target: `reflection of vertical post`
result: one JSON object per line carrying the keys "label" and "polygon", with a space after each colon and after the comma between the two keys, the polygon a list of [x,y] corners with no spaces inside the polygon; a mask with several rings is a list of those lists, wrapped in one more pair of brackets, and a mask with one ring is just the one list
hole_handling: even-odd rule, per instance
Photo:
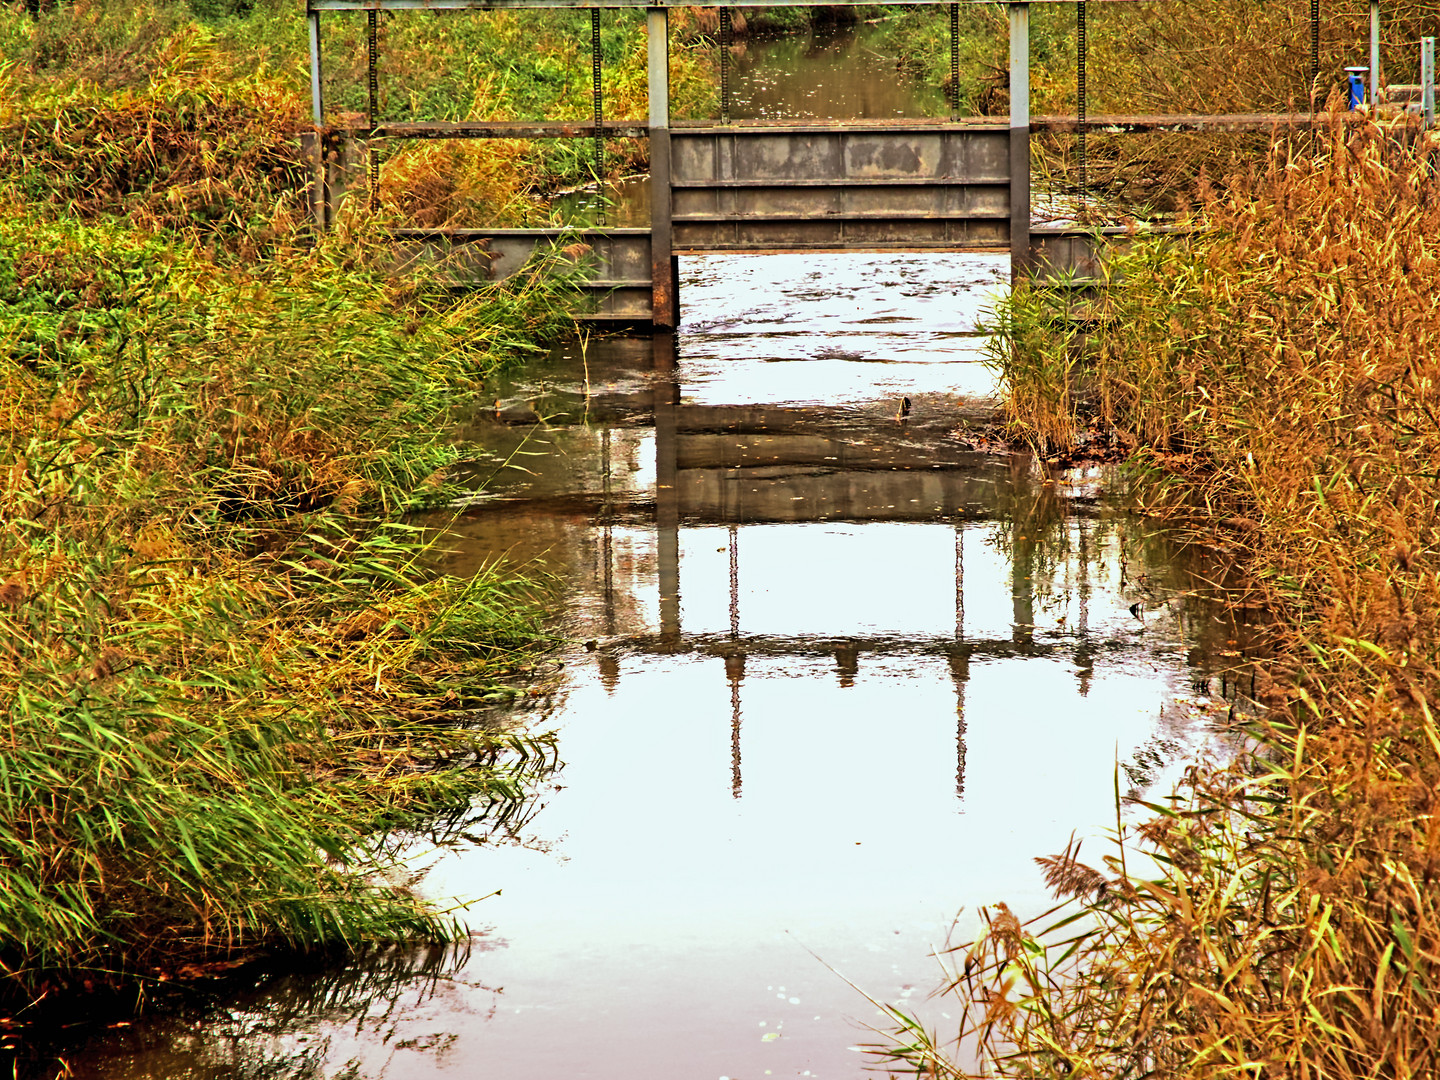
{"label": "reflection of vertical post", "polygon": [[1078,618],[1078,642],[1074,658],[1076,662],[1080,696],[1087,697],[1093,671],[1093,651],[1091,646],[1088,623],[1088,608],[1091,591],[1090,575],[1091,571],[1091,560],[1088,524],[1083,518],[1078,521],[1078,544],[1081,573],[1078,584],[1079,613]]}
{"label": "reflection of vertical post", "polygon": [[729,600],[730,636],[732,640],[738,640],[739,634],[738,581],[738,527],[732,524],[729,528]]}
{"label": "reflection of vertical post", "polygon": [[970,647],[965,643],[957,641],[949,650],[949,664],[956,697],[956,800],[963,800],[965,787],[965,776],[967,759],[966,736],[967,732],[965,702],[965,691],[969,676]]}
{"label": "reflection of vertical post", "polygon": [[678,555],[678,525],[679,521],[677,443],[678,388],[675,381],[675,340],[672,332],[657,332],[652,339],[655,366],[654,403],[656,457],[656,500],[657,546],[661,635],[667,645],[678,646],[680,635],[680,589]]}
{"label": "reflection of vertical post", "polygon": [[1013,526],[1012,537],[1012,639],[1015,643],[1027,646],[1033,642],[1034,619],[1033,590],[1033,576],[1036,544],[1032,538],[1021,533],[1021,529],[1029,527],[1021,520],[1017,520]]}
{"label": "reflection of vertical post", "polygon": [[956,694],[956,798],[963,800],[965,783],[966,745],[965,685],[968,680],[969,647],[964,644],[964,588],[963,527],[957,520],[955,538],[955,580],[956,614],[955,643],[950,652],[950,667]]}
{"label": "reflection of vertical post", "polygon": [[668,86],[668,17],[666,8],[647,8],[649,117],[649,143],[652,183],[651,232],[652,322],[657,328],[673,328],[676,324],[675,314],[677,301],[672,259],[671,216],[671,177]]}
{"label": "reflection of vertical post", "polygon": [[1010,170],[1010,244],[1013,281],[1027,270],[1030,253],[1030,207],[1029,18],[1028,3],[1008,3],[1010,31],[1010,59],[1009,74],[1010,108],[1009,162]]}
{"label": "reflection of vertical post", "polygon": [[616,631],[616,621],[613,566],[612,487],[611,429],[606,427],[603,434],[602,447],[602,510],[601,555],[603,563],[603,605],[606,636],[613,636]]}
{"label": "reflection of vertical post", "polygon": [[956,614],[955,637],[957,641],[964,639],[964,572],[963,549],[963,526],[957,521],[955,529],[955,610]]}
{"label": "reflection of vertical post", "polygon": [[744,677],[746,656],[742,651],[725,654],[725,669],[730,688],[731,704],[732,798],[739,799],[742,794],[741,728],[741,710],[740,687]]}

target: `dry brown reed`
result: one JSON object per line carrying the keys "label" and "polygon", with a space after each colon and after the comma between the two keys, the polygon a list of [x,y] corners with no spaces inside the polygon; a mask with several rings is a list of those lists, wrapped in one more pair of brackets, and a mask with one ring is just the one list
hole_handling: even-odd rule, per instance
{"label": "dry brown reed", "polygon": [[961,1047],[942,1046],[900,1016],[905,1043],[891,1054],[930,1075],[1041,1077],[1430,1077],[1440,1074],[1440,771],[1440,432],[1440,205],[1435,138],[1406,127],[1334,127],[1310,155],[1282,149],[1222,194],[1205,193],[1200,213],[1208,231],[1185,245],[1138,241],[1116,260],[1082,359],[1103,414],[1173,478],[1170,509],[1220,526],[1225,543],[1261,577],[1282,630],[1279,655],[1258,685],[1269,713],[1253,726],[1254,750],[1227,768],[1194,770],[1186,789],[1125,833],[1100,865],[1084,865],[1070,849],[1045,863],[1053,884],[1072,899],[1018,931],[1002,910],[978,939],[952,952],[951,990],[962,998]]}

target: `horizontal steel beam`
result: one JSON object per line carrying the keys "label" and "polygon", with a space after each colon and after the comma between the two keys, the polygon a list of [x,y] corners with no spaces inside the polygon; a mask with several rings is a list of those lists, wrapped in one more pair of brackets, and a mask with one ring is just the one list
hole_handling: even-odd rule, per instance
{"label": "horizontal steel beam", "polygon": [[[371,136],[400,139],[556,139],[593,137],[594,125],[588,121],[530,121],[386,122],[372,130],[363,124],[335,126],[326,130],[355,137]],[[708,122],[678,122],[670,129],[675,136],[711,135],[728,136],[756,133],[819,134],[843,132],[859,134],[878,132],[1006,132],[1005,121],[978,116],[957,121],[924,119],[873,121],[746,121],[721,127]],[[1086,119],[1088,131],[1103,133],[1136,133],[1192,131],[1269,131],[1279,127],[1309,128],[1313,122],[1309,113],[1264,114],[1093,116]],[[649,138],[649,126],[642,120],[611,120],[601,124],[605,136],[615,138]],[[1078,130],[1077,118],[1064,116],[1032,116],[1031,129],[1036,132],[1072,133]],[[1361,122],[1365,114],[1341,114],[1343,122]]]}
{"label": "horizontal steel beam", "polygon": [[[716,7],[731,6],[728,0],[701,0],[674,5],[658,4],[650,0],[308,0],[307,9],[310,13],[326,11],[399,10],[435,10],[541,8],[664,9],[671,7]],[[766,0],[765,7],[813,7],[813,0]],[[833,0],[837,6],[870,6],[874,0]],[[911,5],[926,6],[948,4],[952,0],[907,0]],[[1094,0],[1094,2],[1135,4],[1161,2],[1167,0]],[[1032,0],[1043,3],[1068,3],[1072,0]],[[994,0],[964,0],[968,3],[986,3]]]}
{"label": "horizontal steel beam", "polygon": [[[1240,132],[1247,131],[1268,132],[1278,127],[1309,128],[1330,122],[1328,117],[1315,117],[1308,113],[1228,114],[1209,115],[1187,114],[1141,116],[1117,115],[1087,116],[1086,127],[1090,133],[1130,133],[1191,131],[1200,132]],[[1035,116],[1030,123],[1032,132],[1071,133],[1078,131],[1078,119],[1072,116]],[[1351,122],[1364,118],[1364,113],[1341,114],[1342,119]]]}
{"label": "horizontal steel beam", "polygon": [[568,230],[560,228],[537,229],[395,229],[390,234],[397,247],[397,269],[408,272],[423,267],[440,283],[460,287],[502,280],[519,271],[536,256],[569,244],[583,244],[589,251],[577,251],[572,258],[589,262],[590,277],[579,284],[584,295],[575,315],[584,319],[647,322],[651,319],[650,236],[648,229]]}
{"label": "horizontal steel beam", "polygon": [[[337,129],[359,137],[378,137],[404,139],[512,139],[593,138],[595,131],[594,122],[574,121],[501,122],[497,121],[469,122],[385,122],[372,129],[362,125]],[[648,138],[649,130],[645,121],[605,121],[600,127],[605,136],[617,138]]]}

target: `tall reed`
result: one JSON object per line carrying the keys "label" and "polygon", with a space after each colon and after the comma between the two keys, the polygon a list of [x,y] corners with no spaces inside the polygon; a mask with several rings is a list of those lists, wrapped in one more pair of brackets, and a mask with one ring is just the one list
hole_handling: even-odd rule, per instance
{"label": "tall reed", "polygon": [[[1432,287],[1440,253],[1435,141],[1403,127],[1335,127],[1311,155],[1280,148],[1250,175],[1234,177],[1224,194],[1204,193],[1197,215],[1208,230],[1185,245],[1137,240],[1114,259],[1087,338],[1066,341],[1091,387],[1095,411],[1174,478],[1170,509],[1217,533],[1266,587],[1280,630],[1279,657],[1260,676],[1257,693],[1268,709],[1250,730],[1255,749],[1227,768],[1195,769],[1185,790],[1121,832],[1104,860],[1084,862],[1073,849],[1042,861],[1063,905],[1025,926],[1004,905],[988,910],[984,934],[954,951],[950,989],[963,1003],[956,1047],[904,1018],[895,1057],[935,1075],[1041,1077],[1427,1077],[1440,1072],[1440,1028],[1435,1021],[1440,923],[1435,891],[1440,748],[1435,716],[1440,697],[1440,502],[1435,493],[1440,450],[1440,305]],[[1009,312],[1037,335],[1038,294],[1020,294]]]}
{"label": "tall reed", "polygon": [[448,436],[450,414],[494,371],[568,329],[566,274],[537,264],[500,286],[458,298],[420,278],[392,279],[388,247],[357,220],[317,239],[303,223],[293,91],[265,72],[229,73],[217,37],[178,8],[74,3],[17,28],[20,12],[0,12],[0,43],[12,50],[0,75],[0,414],[0,811],[0,1001],[7,1007],[78,988],[144,985],[273,948],[355,947],[367,941],[454,935],[454,924],[388,881],[378,832],[470,804],[519,805],[534,777],[556,764],[549,739],[474,723],[476,708],[514,691],[545,642],[537,587],[494,570],[462,583],[426,572],[424,536],[397,520],[404,510],[443,494],[443,469],[461,455]]}

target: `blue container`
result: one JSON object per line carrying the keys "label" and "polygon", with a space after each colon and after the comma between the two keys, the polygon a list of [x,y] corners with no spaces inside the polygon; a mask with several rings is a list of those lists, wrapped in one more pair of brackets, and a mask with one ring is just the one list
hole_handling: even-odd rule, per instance
{"label": "blue container", "polygon": [[1365,81],[1363,77],[1369,71],[1368,67],[1357,67],[1346,67],[1348,78],[1348,108],[1353,111],[1365,104],[1366,92]]}

